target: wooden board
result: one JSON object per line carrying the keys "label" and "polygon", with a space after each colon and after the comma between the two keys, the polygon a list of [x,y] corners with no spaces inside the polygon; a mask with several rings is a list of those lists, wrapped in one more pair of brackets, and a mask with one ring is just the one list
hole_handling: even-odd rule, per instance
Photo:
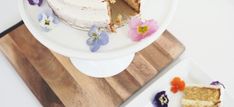
{"label": "wooden board", "polygon": [[133,61],[127,69],[121,73],[115,76],[107,78],[95,78],[87,76],[81,73],[71,64],[70,60],[66,57],[53,52],[48,49],[39,43],[31,34],[24,25],[22,25],[2,38],[0,40],[0,50],[3,51],[18,73],[41,103],[44,107],[61,107],[65,106],[70,107],[115,107],[119,106],[145,84],[158,74],[158,72],[169,64],[180,55],[182,54],[185,48],[182,44],[167,31],[165,31],[161,37],[154,43],[138,53],[136,55]]}

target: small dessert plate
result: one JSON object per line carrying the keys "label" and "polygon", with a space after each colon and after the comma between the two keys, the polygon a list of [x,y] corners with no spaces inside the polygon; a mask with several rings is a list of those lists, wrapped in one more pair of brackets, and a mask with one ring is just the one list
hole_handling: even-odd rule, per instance
{"label": "small dessert plate", "polygon": [[[179,63],[171,69],[165,74],[160,78],[156,80],[155,79],[151,81],[151,83],[146,87],[139,91],[134,95],[127,101],[123,104],[122,103],[122,107],[155,107],[152,102],[153,102],[154,96],[160,91],[165,90],[169,99],[168,107],[181,107],[182,92],[178,92],[175,94],[170,91],[170,87],[171,87],[170,83],[173,78],[177,76],[184,80],[186,84],[201,84],[208,85],[215,80],[211,78],[205,73],[195,64],[191,61],[192,60],[187,59],[185,60],[184,60]],[[234,104],[233,100],[224,89],[223,93],[222,94],[222,107],[230,107],[231,103],[232,105]]]}

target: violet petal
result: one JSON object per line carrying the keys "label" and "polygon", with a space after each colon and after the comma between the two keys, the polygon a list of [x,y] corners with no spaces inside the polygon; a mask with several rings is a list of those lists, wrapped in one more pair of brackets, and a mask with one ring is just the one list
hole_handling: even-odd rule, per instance
{"label": "violet petal", "polygon": [[91,37],[86,41],[87,45],[92,46],[94,43],[95,38]]}
{"label": "violet petal", "polygon": [[100,45],[106,45],[109,41],[109,37],[107,33],[108,32],[101,32],[100,36],[100,40],[99,41]]}
{"label": "violet petal", "polygon": [[40,0],[32,0],[35,4],[39,4]]}
{"label": "violet petal", "polygon": [[54,15],[52,16],[54,17],[53,22],[54,24],[58,24],[60,22],[58,17]]}
{"label": "violet petal", "polygon": [[217,85],[215,86],[219,85],[223,87],[225,90],[225,88],[224,84],[218,81],[214,81],[209,84],[211,85]]}
{"label": "violet petal", "polygon": [[42,21],[43,19],[43,13],[40,13],[38,16],[38,21]]}
{"label": "violet petal", "polygon": [[51,30],[46,27],[41,27],[43,31],[48,32]]}
{"label": "violet petal", "polygon": [[98,29],[96,25],[93,25],[88,32],[88,36],[90,36],[90,38],[93,34],[94,33],[99,33],[97,32],[98,30]]}
{"label": "violet petal", "polygon": [[161,91],[157,93],[154,98],[153,103],[155,106],[156,107],[168,107],[169,100],[166,94],[166,91]]}
{"label": "violet petal", "polygon": [[36,5],[41,6],[43,2],[43,1],[44,0],[39,0],[39,3]]}
{"label": "violet petal", "polygon": [[90,45],[90,48],[91,52],[96,52],[100,47],[100,43],[99,45],[97,40],[96,39],[91,47]]}
{"label": "violet petal", "polygon": [[32,0],[28,0],[29,4],[31,5],[35,5],[34,1]]}

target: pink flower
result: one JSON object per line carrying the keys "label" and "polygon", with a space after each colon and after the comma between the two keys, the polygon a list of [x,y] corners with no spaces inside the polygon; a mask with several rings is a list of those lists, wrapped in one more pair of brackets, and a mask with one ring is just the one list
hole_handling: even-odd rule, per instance
{"label": "pink flower", "polygon": [[156,21],[152,19],[150,20],[148,20],[142,21],[141,18],[137,17],[133,17],[129,22],[129,32],[128,32],[130,37],[131,37],[133,41],[139,41],[145,38],[146,37],[150,36],[158,30],[158,25]]}

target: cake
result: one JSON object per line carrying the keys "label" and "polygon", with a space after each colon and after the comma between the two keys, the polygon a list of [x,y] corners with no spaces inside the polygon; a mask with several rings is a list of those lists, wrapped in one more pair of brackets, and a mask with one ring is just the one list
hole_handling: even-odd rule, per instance
{"label": "cake", "polygon": [[106,28],[113,31],[114,29],[123,25],[126,24],[130,17],[134,16],[140,13],[140,0],[47,0],[47,1],[49,5],[58,17],[64,22],[75,28],[84,30],[88,30],[92,25],[96,25],[102,28]]}
{"label": "cake", "polygon": [[131,6],[135,11],[139,13],[140,11],[140,5],[141,5],[139,0],[124,0],[127,4]]}
{"label": "cake", "polygon": [[184,93],[184,95],[182,101],[182,107],[219,107],[221,103],[221,88],[217,86],[202,86],[196,85],[192,85],[190,86],[186,86],[183,93]]}

